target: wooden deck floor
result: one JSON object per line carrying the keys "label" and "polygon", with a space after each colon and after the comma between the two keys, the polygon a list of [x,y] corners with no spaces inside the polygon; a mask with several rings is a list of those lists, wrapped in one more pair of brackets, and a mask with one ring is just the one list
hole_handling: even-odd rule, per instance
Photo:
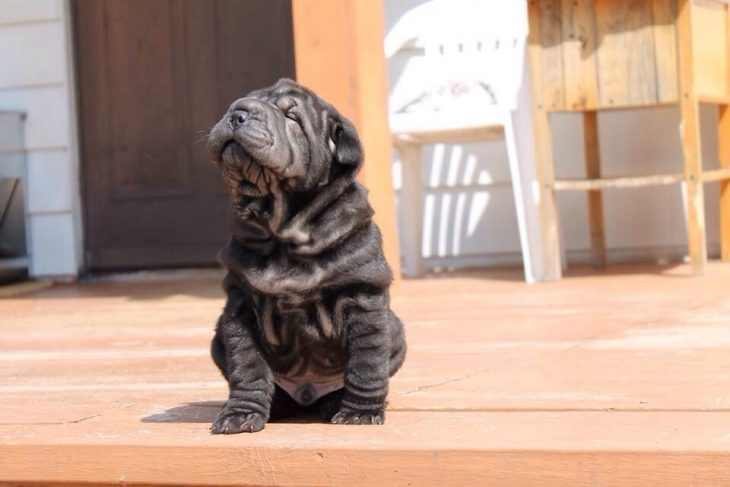
{"label": "wooden deck floor", "polygon": [[0,482],[228,485],[483,485],[488,481],[502,485],[590,484],[694,485],[730,483],[730,265],[712,264],[707,279],[689,278],[687,268],[615,267],[606,273],[577,272],[558,283],[528,286],[519,281],[519,272],[470,273],[459,276],[402,282],[394,291],[393,306],[405,321],[411,350],[404,369],[393,379],[386,426],[354,427],[302,422],[272,424],[254,435],[210,436],[207,427],[226,397],[226,386],[208,357],[208,342],[222,299],[215,276],[179,281],[67,285],[0,301]]}

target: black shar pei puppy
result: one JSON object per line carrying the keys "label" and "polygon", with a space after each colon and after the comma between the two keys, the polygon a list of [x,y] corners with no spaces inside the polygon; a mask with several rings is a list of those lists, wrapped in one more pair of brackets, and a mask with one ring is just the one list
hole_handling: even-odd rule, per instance
{"label": "black shar pei puppy", "polygon": [[261,431],[267,421],[307,411],[335,424],[382,424],[389,378],[399,369],[407,352],[402,323],[389,308],[389,286],[393,277],[383,255],[380,231],[374,223],[366,191],[354,178],[364,159],[355,126],[310,90],[284,78],[271,87],[255,91],[235,101],[209,134],[209,150],[212,161],[220,168],[233,197],[231,236],[220,257],[228,272],[223,282],[227,301],[212,343],[212,357],[228,382],[230,395],[211,427],[213,434]]}

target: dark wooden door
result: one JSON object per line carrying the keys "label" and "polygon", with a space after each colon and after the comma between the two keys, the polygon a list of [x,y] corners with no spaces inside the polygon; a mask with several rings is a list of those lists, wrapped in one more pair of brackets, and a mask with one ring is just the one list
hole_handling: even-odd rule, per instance
{"label": "dark wooden door", "polygon": [[80,128],[87,264],[90,270],[204,265],[214,263],[217,251],[224,242],[227,195],[217,172],[208,161],[205,145],[206,133],[233,99],[284,76],[294,77],[293,39],[290,0],[77,0],[73,2],[76,60],[80,107]]}

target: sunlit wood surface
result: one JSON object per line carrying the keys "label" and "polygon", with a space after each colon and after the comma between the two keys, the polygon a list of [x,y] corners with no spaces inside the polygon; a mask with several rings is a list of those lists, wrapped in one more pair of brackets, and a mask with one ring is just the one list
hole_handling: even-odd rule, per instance
{"label": "sunlit wood surface", "polygon": [[612,266],[605,273],[576,269],[559,283],[524,285],[520,271],[478,272],[399,283],[392,304],[405,321],[411,350],[404,368],[392,381],[386,426],[346,427],[304,421],[272,424],[256,435],[211,436],[207,427],[226,397],[226,386],[208,356],[208,344],[222,299],[215,272],[184,280],[83,283],[0,300],[0,482],[225,485],[487,485],[569,485],[670,485],[727,484],[730,472],[730,265],[710,264],[707,278],[690,278],[687,268]]}

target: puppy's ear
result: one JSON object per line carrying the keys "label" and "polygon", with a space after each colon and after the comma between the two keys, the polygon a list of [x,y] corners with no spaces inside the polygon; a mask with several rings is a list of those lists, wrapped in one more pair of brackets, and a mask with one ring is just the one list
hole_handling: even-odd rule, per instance
{"label": "puppy's ear", "polygon": [[334,149],[333,153],[335,161],[342,165],[351,167],[357,171],[363,160],[363,153],[360,141],[354,126],[350,121],[338,114],[331,118],[331,124],[330,137],[334,145]]}

